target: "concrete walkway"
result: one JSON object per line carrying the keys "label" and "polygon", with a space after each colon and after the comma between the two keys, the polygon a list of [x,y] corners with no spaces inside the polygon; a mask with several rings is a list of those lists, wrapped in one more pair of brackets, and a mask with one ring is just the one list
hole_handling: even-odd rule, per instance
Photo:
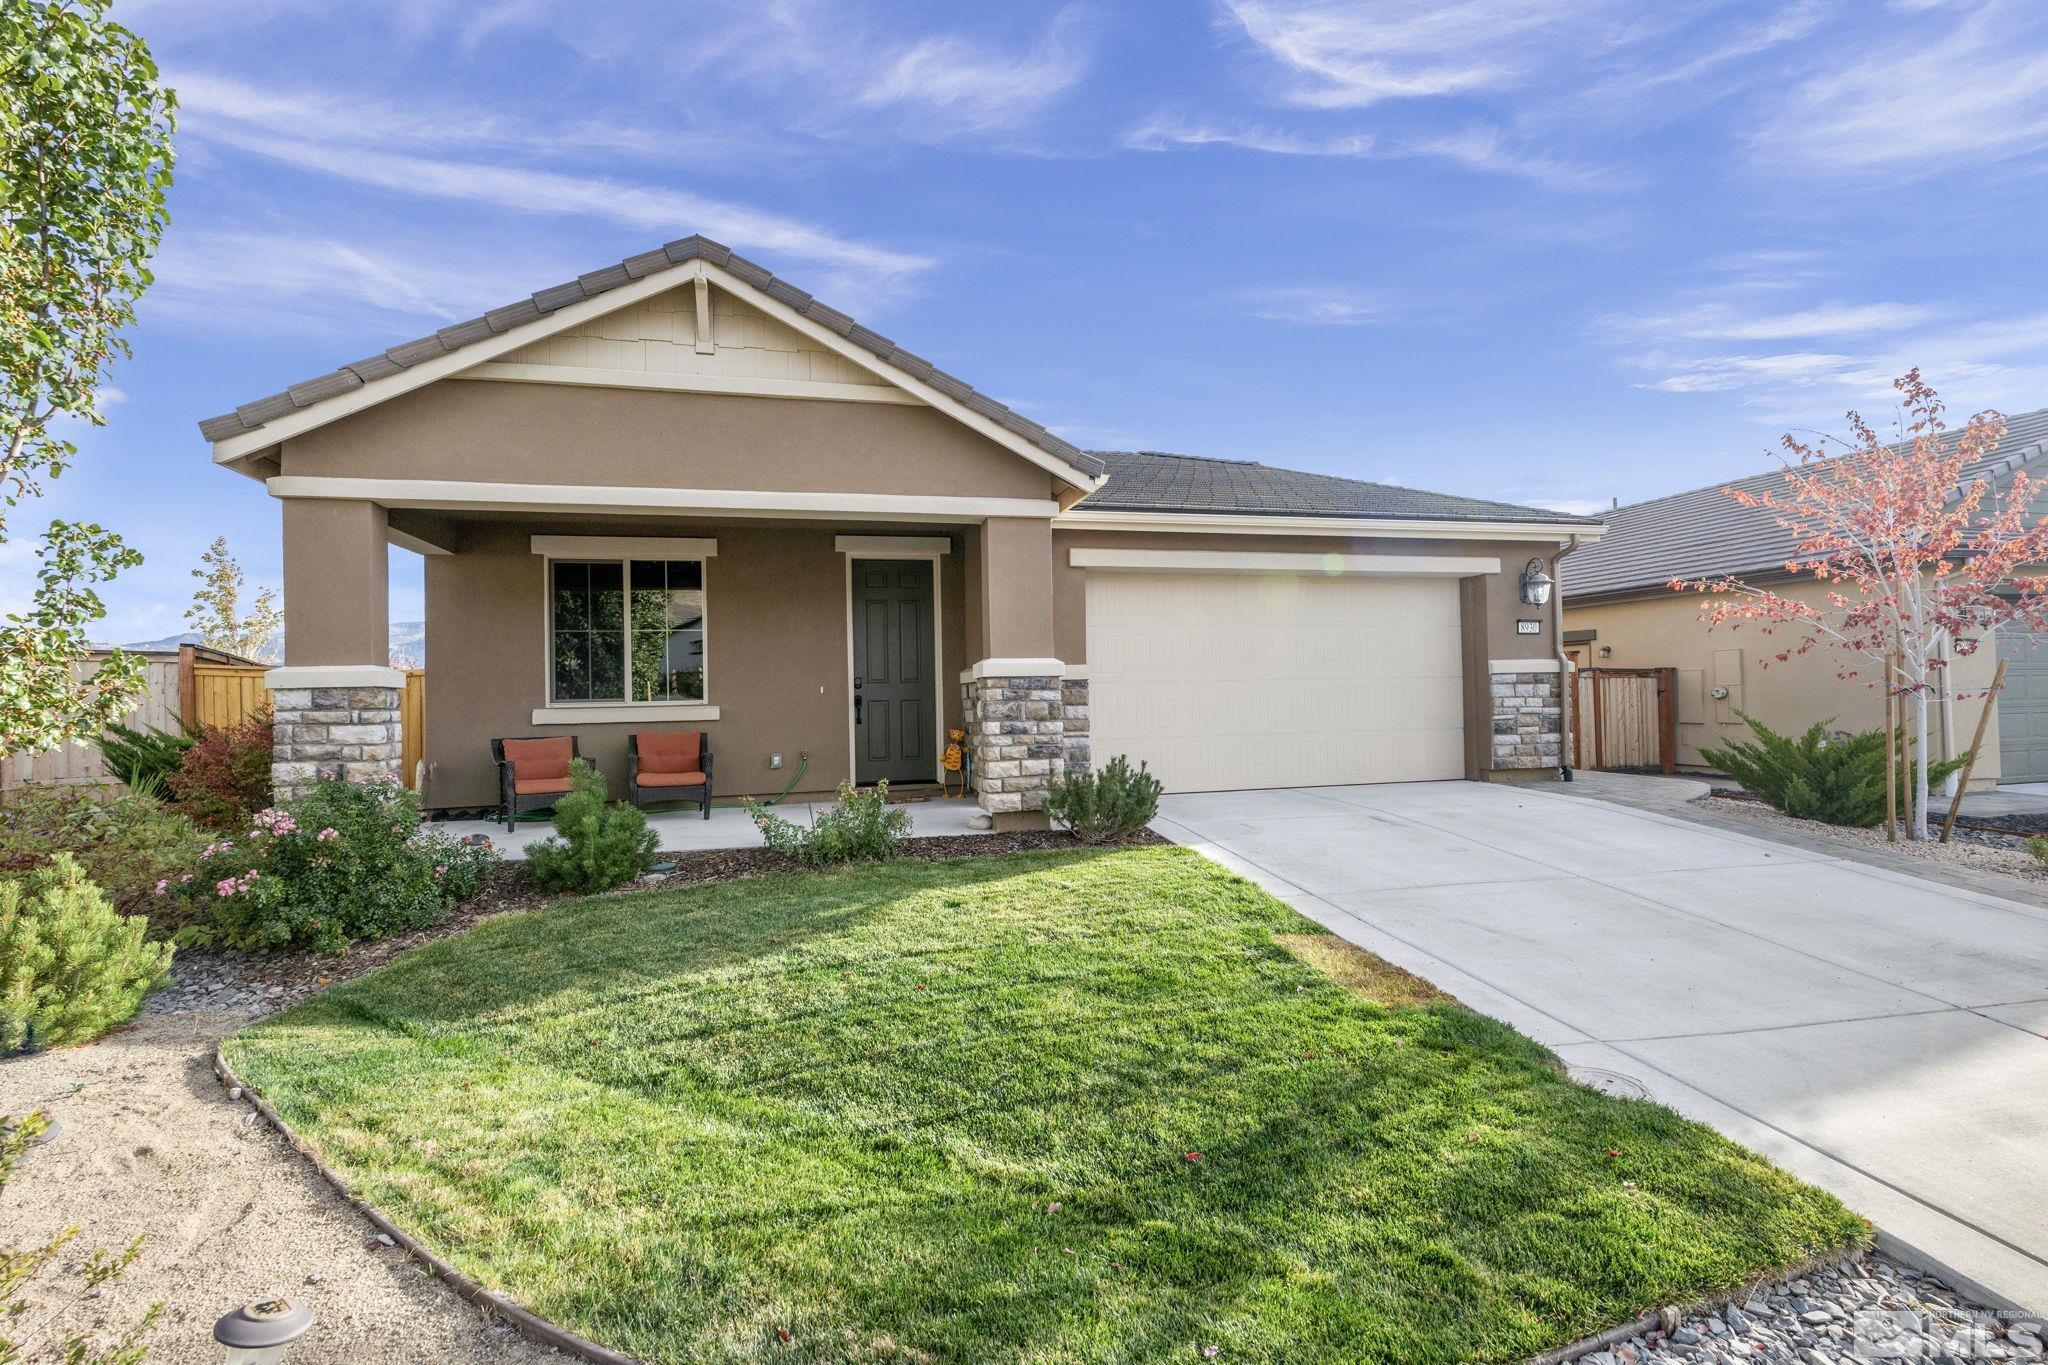
{"label": "concrete walkway", "polygon": [[[660,848],[666,852],[762,847],[762,838],[745,809],[735,806],[715,806],[707,821],[696,807],[649,812],[649,821],[661,838]],[[987,830],[970,828],[969,821],[980,812],[974,799],[957,797],[905,802],[901,806],[912,814],[913,836],[965,835],[986,834]],[[486,834],[504,857],[523,860],[527,846],[554,835],[550,820],[523,820],[509,833],[503,821],[469,820],[443,822],[433,827],[456,836]],[[770,809],[783,818],[808,827],[819,812],[830,809],[835,803],[792,801]]]}
{"label": "concrete walkway", "polygon": [[1166,797],[1157,829],[1248,876],[1321,923],[1550,1046],[1576,1071],[1615,1090],[1640,1089],[1834,1192],[1880,1226],[1889,1250],[1946,1270],[1953,1282],[1998,1305],[2048,1310],[2048,910],[2032,905],[1640,809],[1538,789],[1455,782]]}

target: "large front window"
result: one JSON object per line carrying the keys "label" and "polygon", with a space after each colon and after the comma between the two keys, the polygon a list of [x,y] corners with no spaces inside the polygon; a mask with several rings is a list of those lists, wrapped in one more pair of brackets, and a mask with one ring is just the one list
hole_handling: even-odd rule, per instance
{"label": "large front window", "polygon": [[551,695],[554,702],[702,702],[705,697],[704,565],[702,560],[604,560],[549,560],[551,611]]}

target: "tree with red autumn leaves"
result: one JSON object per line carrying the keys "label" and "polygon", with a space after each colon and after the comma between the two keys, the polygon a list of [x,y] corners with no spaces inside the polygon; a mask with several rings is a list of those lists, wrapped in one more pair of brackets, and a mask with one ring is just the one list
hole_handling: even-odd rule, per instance
{"label": "tree with red autumn leaves", "polygon": [[[1755,624],[1764,636],[1795,635],[1797,640],[1758,662],[1765,668],[1826,646],[1839,654],[1837,676],[1909,696],[1919,753],[1927,753],[1929,700],[1945,691],[1943,645],[1951,658],[1973,654],[2002,626],[2034,631],[2048,626],[2048,578],[2033,570],[2048,563],[2048,518],[2029,519],[2036,483],[2021,471],[2001,498],[1982,477],[1963,481],[1965,468],[1992,455],[2006,429],[1998,412],[1978,412],[1959,433],[1948,434],[1939,397],[1915,369],[1893,382],[1901,397],[1904,439],[1887,446],[1855,410],[1847,414],[1851,437],[1804,441],[1788,433],[1782,443],[1788,455],[1783,492],[1724,491],[1740,505],[1772,511],[1778,525],[1798,537],[1786,573],[1828,584],[1825,607],[1732,576],[1670,583],[1674,591],[1702,593],[1701,619],[1711,628]],[[1916,763],[1912,838],[1928,838],[1926,770]],[[1901,676],[1887,684],[1887,661],[1900,660]]]}

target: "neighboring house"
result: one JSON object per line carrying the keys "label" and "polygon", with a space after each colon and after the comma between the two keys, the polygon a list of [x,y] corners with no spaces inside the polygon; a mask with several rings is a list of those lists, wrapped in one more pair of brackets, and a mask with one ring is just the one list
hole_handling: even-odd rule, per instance
{"label": "neighboring house", "polygon": [[1559,762],[1556,607],[1521,603],[1523,575],[1601,531],[1589,518],[1232,462],[1156,454],[1085,452],[716,243],[691,236],[201,423],[219,464],[266,483],[283,508],[286,664],[274,672],[281,784],[390,768],[396,675],[386,665],[388,542],[426,555],[426,624],[434,680],[426,707],[426,802],[444,808],[493,803],[492,737],[569,733],[618,785],[630,730],[706,729],[722,795],[779,791],[807,755],[802,791],[828,791],[840,780],[934,781],[947,727],[967,729],[980,802],[1004,825],[1037,824],[1045,783],[1068,766],[1128,753],[1180,791],[1463,777],[1542,776]]}
{"label": "neighboring house", "polygon": [[[1877,688],[1837,678],[1844,656],[1819,645],[1806,656],[1776,663],[1774,655],[1800,638],[1788,628],[1766,637],[1755,624],[1713,629],[1699,621],[1700,594],[1672,592],[1668,582],[1735,574],[1790,596],[1824,604],[1826,587],[1785,573],[1798,541],[1769,510],[1742,507],[1723,491],[1731,487],[1760,492],[1783,489],[1782,469],[1617,509],[1607,516],[1608,535],[1562,562],[1566,651],[1578,667],[1677,669],[1676,713],[1680,766],[1707,768],[1699,750],[1748,733],[1735,713],[1740,710],[1781,731],[1799,731],[1819,720],[1853,731],[1882,727],[1882,700]],[[1988,687],[1998,658],[2009,659],[2007,686],[1999,699],[1971,785],[2048,780],[2048,652],[2032,634],[2001,632],[2001,637],[1952,662],[1954,692]],[[1964,480],[1989,479],[1992,498],[2003,497],[2020,469],[2032,480],[2048,480],[2048,409],[2008,418],[2008,433],[1992,457],[1966,469]],[[1934,711],[1934,752],[1946,758],[1968,748],[1982,705],[1976,699],[1949,699]],[[2048,513],[2045,496],[2035,514]]]}

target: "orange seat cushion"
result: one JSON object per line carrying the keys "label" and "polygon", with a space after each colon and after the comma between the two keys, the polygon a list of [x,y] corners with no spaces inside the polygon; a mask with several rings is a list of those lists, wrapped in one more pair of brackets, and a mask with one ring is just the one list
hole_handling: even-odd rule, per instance
{"label": "orange seat cushion", "polygon": [[565,794],[572,790],[571,782],[565,777],[555,778],[514,778],[514,790],[516,795]]}
{"label": "orange seat cushion", "polygon": [[703,772],[647,772],[643,770],[638,777],[638,785],[644,788],[679,788],[703,786],[706,780]]}
{"label": "orange seat cushion", "polygon": [[699,751],[701,743],[701,731],[645,732],[636,736],[642,785],[688,785],[673,783],[653,783],[649,775],[695,774],[699,772]]}
{"label": "orange seat cushion", "polygon": [[502,749],[506,760],[514,766],[515,790],[524,792],[527,781],[558,781],[560,786],[535,789],[569,791],[568,778],[574,743],[567,737],[541,739],[509,739],[502,742]]}

